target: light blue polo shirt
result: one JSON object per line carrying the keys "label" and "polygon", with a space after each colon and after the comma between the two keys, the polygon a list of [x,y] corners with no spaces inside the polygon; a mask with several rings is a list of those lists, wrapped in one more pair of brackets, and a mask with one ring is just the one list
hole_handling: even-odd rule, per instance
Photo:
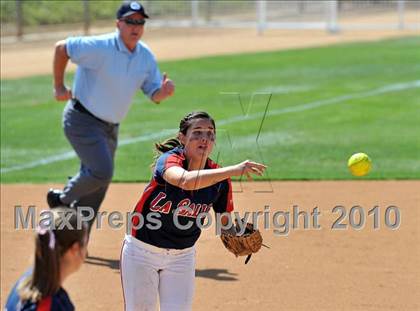
{"label": "light blue polo shirt", "polygon": [[66,40],[66,51],[72,62],[78,65],[73,86],[73,96],[79,100],[88,110],[100,119],[113,123],[120,123],[127,114],[136,91],[140,89],[150,98],[161,86],[162,78],[154,56],[148,47],[140,41],[134,51],[130,52],[122,41],[117,30],[116,32],[98,36],[78,37],[71,37]]}

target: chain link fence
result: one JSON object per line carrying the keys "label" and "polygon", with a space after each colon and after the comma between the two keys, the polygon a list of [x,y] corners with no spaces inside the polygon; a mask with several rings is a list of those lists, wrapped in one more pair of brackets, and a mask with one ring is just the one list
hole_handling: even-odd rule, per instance
{"label": "chain link fence", "polygon": [[[306,0],[294,1],[250,1],[239,0],[233,1],[219,0],[163,1],[150,0],[141,2],[151,17],[149,25],[161,27],[254,27],[262,33],[266,29],[274,28],[281,29],[325,29],[333,32],[339,30],[355,28],[411,28],[420,29],[420,1],[411,0],[348,0],[310,1]],[[88,35],[91,28],[105,26],[112,27],[116,12],[122,0],[91,1],[85,0],[55,1],[51,0],[7,0],[1,2],[1,36],[16,36],[20,38],[32,33],[44,33],[74,29],[81,30]],[[387,19],[380,19],[381,16],[387,16]],[[369,16],[364,21],[362,16]]]}

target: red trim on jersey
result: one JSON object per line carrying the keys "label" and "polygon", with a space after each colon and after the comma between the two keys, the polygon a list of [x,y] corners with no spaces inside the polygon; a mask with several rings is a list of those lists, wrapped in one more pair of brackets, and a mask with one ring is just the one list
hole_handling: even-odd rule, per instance
{"label": "red trim on jersey", "polygon": [[124,290],[123,279],[122,262],[123,249],[125,245],[125,238],[124,240],[121,248],[120,257],[120,275],[122,290],[123,294],[124,306],[124,310],[126,310],[126,303]]}
{"label": "red trim on jersey", "polygon": [[49,311],[51,310],[52,300],[52,296],[49,296],[44,298],[38,303],[36,311]]}
{"label": "red trim on jersey", "polygon": [[227,200],[226,212],[232,212],[234,209],[232,193],[232,189],[231,178],[227,179],[228,185],[229,186]]}
{"label": "red trim on jersey", "polygon": [[219,168],[221,167],[215,162],[208,158],[207,163],[210,169],[214,169]]}
{"label": "red trim on jersey", "polygon": [[179,154],[173,153],[166,157],[165,161],[164,166],[163,172],[167,170],[167,169],[171,167],[176,166],[183,168],[183,162],[185,159],[184,155],[183,154]]}
{"label": "red trim on jersey", "polygon": [[[158,184],[153,178],[152,180],[148,186],[143,193],[139,201],[136,205],[134,212],[141,214],[143,208],[146,201],[151,195],[156,188],[157,188]],[[139,220],[137,216],[136,216],[132,218],[132,225],[136,226],[139,224]],[[136,235],[136,229],[132,227],[132,232],[131,234],[134,238]]]}

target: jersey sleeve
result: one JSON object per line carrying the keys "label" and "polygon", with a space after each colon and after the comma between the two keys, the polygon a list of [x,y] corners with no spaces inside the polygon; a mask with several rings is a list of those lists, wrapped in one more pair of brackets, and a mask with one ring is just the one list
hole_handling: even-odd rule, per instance
{"label": "jersey sleeve", "polygon": [[98,41],[93,38],[89,37],[70,37],[66,39],[66,51],[68,55],[72,62],[78,65],[91,69],[95,69],[99,67],[102,60],[100,56],[101,49],[98,43]]}
{"label": "jersey sleeve", "polygon": [[161,184],[165,183],[163,176],[166,170],[171,167],[176,166],[181,167],[182,169],[183,165],[184,157],[181,155],[174,153],[166,153],[159,157],[159,158],[156,163],[153,176],[156,181]]}
{"label": "jersey sleeve", "polygon": [[213,205],[213,208],[216,214],[217,213],[232,212],[234,209],[232,193],[232,189],[231,180],[230,178],[220,182],[219,187],[219,194],[216,201]]}

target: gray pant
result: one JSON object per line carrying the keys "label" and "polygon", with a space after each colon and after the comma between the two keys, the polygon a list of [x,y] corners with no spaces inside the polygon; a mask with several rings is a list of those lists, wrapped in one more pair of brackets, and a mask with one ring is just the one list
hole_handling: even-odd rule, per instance
{"label": "gray pant", "polygon": [[[96,217],[97,213],[112,179],[114,168],[114,157],[117,145],[119,125],[102,122],[87,114],[75,110],[71,101],[69,101],[64,110],[63,117],[63,126],[65,135],[80,159],[81,165],[78,174],[70,179],[64,189],[63,193],[60,198],[64,204],[70,204],[76,201],[78,206],[87,206],[93,208]],[[90,226],[94,223],[92,219]]]}

